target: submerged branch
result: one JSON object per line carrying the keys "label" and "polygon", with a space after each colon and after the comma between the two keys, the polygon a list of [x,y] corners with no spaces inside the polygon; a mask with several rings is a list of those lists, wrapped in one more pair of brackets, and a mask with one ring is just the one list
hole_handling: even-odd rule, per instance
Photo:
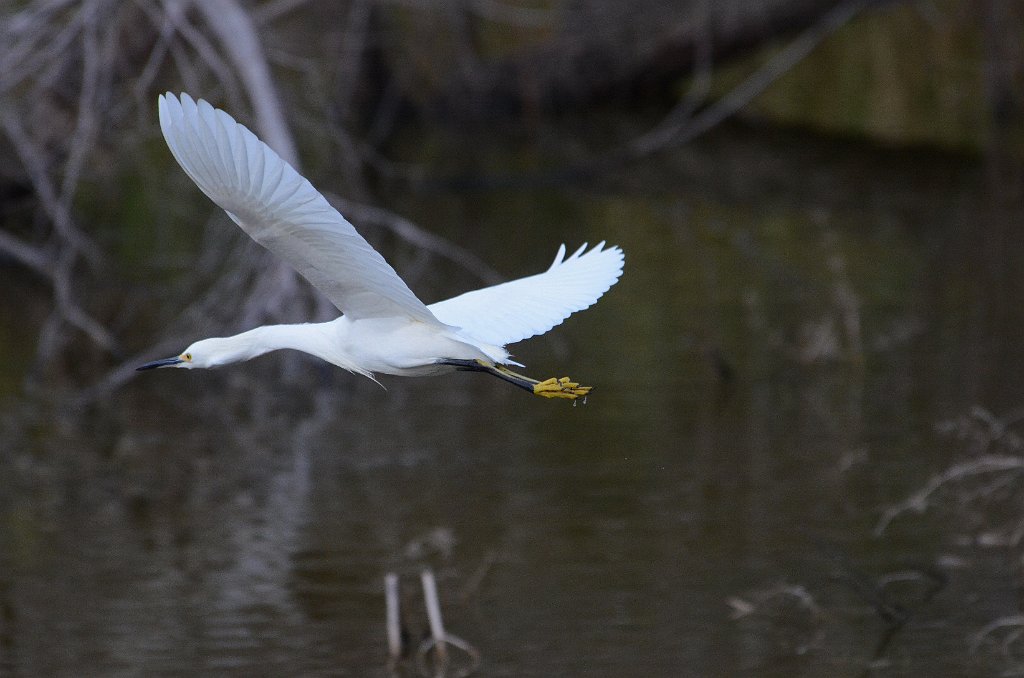
{"label": "submerged branch", "polygon": [[930,497],[937,491],[949,484],[969,478],[996,472],[1017,471],[1024,470],[1024,458],[1015,456],[986,455],[973,460],[954,465],[932,479],[922,488],[900,503],[886,510],[875,527],[874,532],[876,536],[881,536],[894,519],[907,512],[923,513],[928,507]]}

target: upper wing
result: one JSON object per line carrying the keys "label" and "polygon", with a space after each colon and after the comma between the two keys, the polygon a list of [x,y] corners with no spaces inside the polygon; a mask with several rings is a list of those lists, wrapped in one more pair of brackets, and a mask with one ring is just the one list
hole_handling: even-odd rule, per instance
{"label": "upper wing", "polygon": [[565,245],[561,246],[551,266],[546,272],[470,292],[428,306],[435,317],[443,323],[461,328],[462,332],[484,343],[501,346],[546,332],[575,312],[590,307],[617,281],[622,272],[624,257],[622,250],[616,246],[605,249],[603,242],[584,254],[585,244],[566,260]]}
{"label": "upper wing", "polygon": [[221,207],[248,235],[288,263],[328,297],[343,313],[354,319],[377,317],[404,316],[436,324],[437,320],[377,251],[340,215],[312,185],[251,132],[222,110],[215,109],[203,99],[196,102],[185,93],[179,99],[169,93],[159,96],[159,116],[162,132],[175,159],[203,192]]}

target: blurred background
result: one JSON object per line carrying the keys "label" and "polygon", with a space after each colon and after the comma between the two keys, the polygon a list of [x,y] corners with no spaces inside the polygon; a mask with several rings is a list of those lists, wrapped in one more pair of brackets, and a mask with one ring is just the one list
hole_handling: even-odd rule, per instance
{"label": "blurred background", "polygon": [[[1024,439],[1024,303],[1024,5],[1014,0],[341,0],[6,0],[0,17],[0,676],[150,675],[431,676],[420,571],[435,572],[446,627],[480,654],[476,676],[866,676],[1017,675],[1024,671]],[[559,245],[608,240],[626,251],[624,278],[593,308],[512,351],[533,375],[567,374],[596,387],[586,403],[545,402],[482,375],[371,381],[285,351],[219,371],[133,372],[143,361],[177,353],[197,338],[235,333],[258,324],[330,319],[335,313],[307,284],[245,237],[174,164],[156,125],[156,94],[168,90],[205,98],[231,113],[298,166],[391,262],[426,303],[546,268]],[[389,662],[382,578],[398,573],[408,653]],[[474,670],[471,655],[454,649],[443,676]]]}

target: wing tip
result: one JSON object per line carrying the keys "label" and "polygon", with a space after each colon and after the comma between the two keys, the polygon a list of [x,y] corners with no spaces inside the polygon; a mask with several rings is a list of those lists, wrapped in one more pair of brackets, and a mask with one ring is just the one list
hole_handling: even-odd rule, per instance
{"label": "wing tip", "polygon": [[620,278],[624,267],[625,257],[624,252],[620,246],[616,245],[607,246],[607,242],[603,240],[587,251],[588,243],[583,243],[570,257],[565,257],[566,248],[564,244],[560,246],[554,261],[548,270],[550,271],[561,265],[594,257],[606,258],[609,262],[614,262],[614,273],[608,288]]}
{"label": "wing tip", "polygon": [[551,265],[548,270],[549,271],[558,267],[563,262],[566,250],[566,246],[563,242],[559,247],[559,248]]}

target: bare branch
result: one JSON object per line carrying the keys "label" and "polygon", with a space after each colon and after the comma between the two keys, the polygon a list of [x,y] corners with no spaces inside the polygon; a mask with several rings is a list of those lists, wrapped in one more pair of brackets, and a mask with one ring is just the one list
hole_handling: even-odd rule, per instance
{"label": "bare branch", "polygon": [[[239,100],[235,77],[233,72],[220,56],[204,35],[191,24],[186,16],[187,10],[192,3],[191,0],[163,0],[166,17],[170,19],[178,32],[197,52],[205,65],[211,69],[217,77],[218,81],[226,90],[227,97],[235,103]],[[179,66],[183,67],[183,75],[196,72],[188,58],[172,49],[172,54]],[[196,92],[199,80],[194,74],[191,78],[196,81],[190,86]],[[202,7],[207,3],[203,2],[198,4]]]}
{"label": "bare branch", "polygon": [[194,4],[217,37],[243,82],[255,111],[255,119],[261,138],[285,160],[298,170],[300,166],[295,144],[281,109],[279,98],[271,76],[265,54],[260,45],[256,28],[251,18],[235,0],[205,0]]}
{"label": "bare branch", "polygon": [[61,252],[54,271],[53,282],[54,297],[57,311],[64,320],[84,333],[95,343],[108,351],[113,351],[117,343],[113,336],[101,323],[90,316],[75,302],[73,292],[75,282],[73,278],[74,266],[77,259],[73,250],[65,247]]}
{"label": "bare branch", "polygon": [[446,239],[429,232],[409,220],[383,208],[351,201],[331,193],[325,193],[325,197],[341,212],[359,221],[370,222],[386,228],[408,242],[449,260],[475,274],[482,280],[489,283],[499,283],[503,278],[500,274],[471,252]]}
{"label": "bare branch", "polygon": [[41,249],[24,242],[7,233],[0,231],[0,251],[12,257],[35,272],[52,279],[52,274],[50,270],[51,260]]}
{"label": "bare branch", "polygon": [[[334,88],[341,94],[336,104],[338,120],[344,121],[348,118],[352,104],[351,93],[356,90],[361,68],[361,57],[367,41],[373,5],[372,0],[356,0],[351,6],[347,18],[343,43],[347,57],[343,59],[337,78],[337,83]],[[357,197],[364,197],[367,192],[363,179],[363,162],[360,151],[360,146],[350,133],[339,124],[331,126],[334,136],[341,149],[340,157],[345,175],[349,185],[358,187]]]}
{"label": "bare branch", "polygon": [[15,114],[6,109],[0,119],[0,125],[11,141],[26,170],[33,187],[43,209],[52,222],[57,233],[68,245],[85,256],[94,263],[99,261],[101,254],[99,248],[78,229],[71,216],[68,204],[59,197],[57,190],[46,170],[46,162],[44,153],[27,134]]}
{"label": "bare branch", "polygon": [[[11,17],[2,24],[4,50],[0,52],[0,92],[13,88],[32,75],[41,72],[47,64],[65,55],[81,29],[82,12],[76,12],[65,22],[55,21],[54,16],[74,3],[67,0],[57,0],[40,7],[30,7]],[[60,30],[55,31],[53,26],[60,26]]]}
{"label": "bare branch", "polygon": [[71,137],[68,157],[65,163],[59,198],[62,210],[70,215],[71,203],[77,188],[79,178],[86,156],[93,148],[97,127],[95,102],[99,73],[99,50],[97,36],[97,23],[99,19],[98,4],[95,0],[80,10],[84,14],[82,34],[82,82],[78,100],[76,125]]}
{"label": "bare branch", "polygon": [[147,60],[133,86],[133,94],[141,109],[150,93],[152,83],[160,67],[164,62],[172,46],[172,40],[175,30],[175,22],[168,16],[168,12],[157,12],[152,10],[149,3],[142,0],[136,0],[136,4],[150,20],[158,32],[157,38]]}

